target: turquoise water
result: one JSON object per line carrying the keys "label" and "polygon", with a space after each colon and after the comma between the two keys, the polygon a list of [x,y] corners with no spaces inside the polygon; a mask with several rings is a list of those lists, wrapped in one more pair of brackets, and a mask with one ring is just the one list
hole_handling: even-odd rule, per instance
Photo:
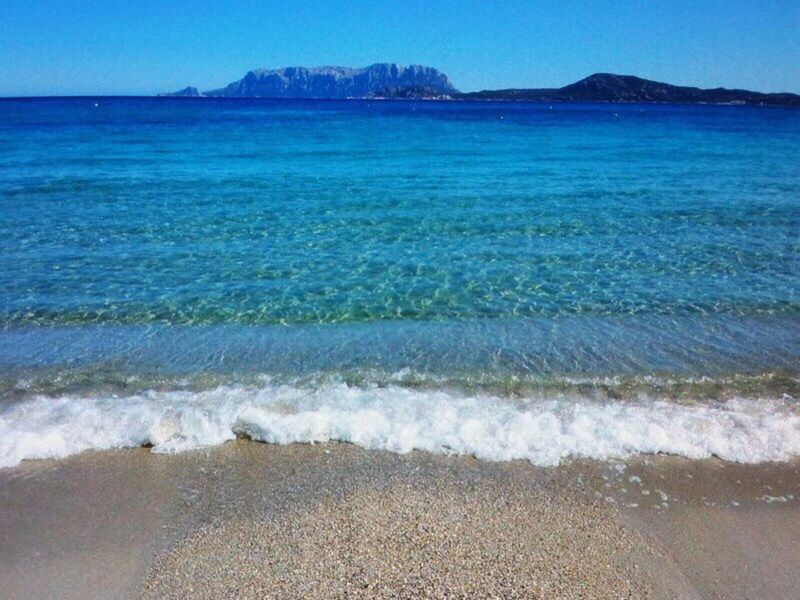
{"label": "turquoise water", "polygon": [[517,104],[310,102],[229,102],[102,99],[95,108],[92,100],[2,102],[0,106],[0,187],[2,191],[0,324],[42,325],[90,323],[289,324],[409,320],[457,320],[530,316],[662,314],[798,314],[800,282],[800,112],[732,107],[545,106]]}
{"label": "turquoise water", "polygon": [[780,399],[794,416],[800,361],[800,111],[759,107],[490,103],[76,98],[0,101],[0,396],[15,406],[43,398],[123,398],[145,393],[198,393],[227,386],[293,385],[317,394],[331,384],[362,391],[373,386],[447,393],[457,397],[614,399],[725,400],[737,397]]}

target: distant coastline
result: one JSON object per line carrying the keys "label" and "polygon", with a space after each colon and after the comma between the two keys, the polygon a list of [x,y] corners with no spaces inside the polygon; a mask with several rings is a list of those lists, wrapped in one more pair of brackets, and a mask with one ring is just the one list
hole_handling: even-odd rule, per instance
{"label": "distant coastline", "polygon": [[433,67],[418,65],[403,66],[392,63],[379,63],[361,68],[335,67],[290,67],[272,70],[259,69],[248,72],[243,78],[222,88],[202,92],[196,87],[188,86],[176,92],[159,94],[166,97],[202,98],[351,99],[473,100],[492,101],[634,103],[663,103],[800,107],[800,94],[786,93],[767,93],[738,89],[716,88],[708,89],[674,85],[633,76],[608,73],[597,73],[566,86],[558,88],[512,88],[464,93],[455,88],[446,75]]}

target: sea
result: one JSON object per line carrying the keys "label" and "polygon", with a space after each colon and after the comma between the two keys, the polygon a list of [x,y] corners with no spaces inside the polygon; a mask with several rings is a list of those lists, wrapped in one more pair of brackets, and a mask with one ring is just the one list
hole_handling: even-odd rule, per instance
{"label": "sea", "polygon": [[572,459],[612,460],[657,453],[751,463],[800,457],[800,110],[774,107],[630,104],[548,104],[507,102],[133,98],[0,99],[0,467],[12,467],[27,459],[58,458],[89,450],[147,446],[157,453],[208,448],[239,437],[275,444],[339,441],[396,452],[424,451],[553,465]]}

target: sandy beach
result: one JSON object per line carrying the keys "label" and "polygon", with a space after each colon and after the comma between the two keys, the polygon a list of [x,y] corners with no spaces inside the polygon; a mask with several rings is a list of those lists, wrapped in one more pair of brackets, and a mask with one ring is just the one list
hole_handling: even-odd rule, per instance
{"label": "sandy beach", "polygon": [[0,472],[0,585],[4,598],[50,598],[391,597],[791,598],[800,577],[800,463],[751,466],[657,456],[614,463],[578,461],[551,468],[535,467],[524,461],[495,463],[416,452],[400,455],[339,444],[273,446],[240,440],[210,450],[160,456],[143,449],[87,453],[60,461],[30,461]]}

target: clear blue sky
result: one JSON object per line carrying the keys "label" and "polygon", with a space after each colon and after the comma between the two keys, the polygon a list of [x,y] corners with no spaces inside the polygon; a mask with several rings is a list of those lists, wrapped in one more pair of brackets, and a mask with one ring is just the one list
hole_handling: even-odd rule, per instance
{"label": "clear blue sky", "polygon": [[361,66],[376,62],[424,63],[445,71],[458,88],[467,91],[487,88],[560,86],[597,71],[618,72],[685,85],[740,87],[766,91],[800,91],[800,0],[571,0],[493,0],[366,2],[322,0],[174,0],[0,0],[0,95],[81,94],[151,94],[193,85],[205,90],[228,84],[252,68],[326,64]]}

